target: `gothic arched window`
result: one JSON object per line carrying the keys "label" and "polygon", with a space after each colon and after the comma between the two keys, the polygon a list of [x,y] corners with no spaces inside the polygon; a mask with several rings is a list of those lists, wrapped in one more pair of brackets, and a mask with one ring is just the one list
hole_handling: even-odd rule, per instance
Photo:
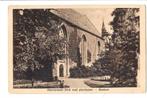
{"label": "gothic arched window", "polygon": [[87,64],[87,40],[85,35],[82,35],[81,49],[82,60],[82,64],[85,65]]}
{"label": "gothic arched window", "polygon": [[59,29],[59,37],[62,38],[67,38],[67,32],[65,26],[64,25],[60,27],[62,28]]}
{"label": "gothic arched window", "polygon": [[67,52],[67,33],[66,29],[64,25],[63,24],[60,28],[59,26],[59,32],[58,30],[59,38],[61,42],[60,44],[61,44],[59,48],[60,48],[60,53],[61,51],[59,58],[60,59],[65,59]]}
{"label": "gothic arched window", "polygon": [[100,41],[98,41],[98,47],[100,47]]}
{"label": "gothic arched window", "polygon": [[98,41],[97,45],[98,43],[98,54],[100,54],[100,41]]}

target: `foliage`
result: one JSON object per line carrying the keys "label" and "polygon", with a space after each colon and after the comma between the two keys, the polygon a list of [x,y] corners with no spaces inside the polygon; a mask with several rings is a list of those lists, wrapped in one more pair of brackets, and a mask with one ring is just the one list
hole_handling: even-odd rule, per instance
{"label": "foliage", "polygon": [[117,8],[119,9],[115,9],[112,14],[114,17],[114,18],[111,24],[114,30],[113,37],[112,35],[114,45],[113,49],[117,51],[120,51],[120,53],[116,55],[117,60],[120,61],[117,65],[112,76],[115,82],[113,84],[116,86],[137,86],[137,79],[136,81],[137,74],[138,62],[139,56],[138,58],[139,52],[139,24],[140,26],[139,19],[139,15],[137,15],[139,11],[139,9],[137,8]]}
{"label": "foliage", "polygon": [[[22,74],[18,71],[27,72],[28,69],[30,65],[30,67],[33,72],[36,72],[36,70],[43,69],[48,69],[47,73],[48,72],[51,72],[53,62],[56,62],[57,58],[64,54],[64,44],[67,44],[65,38],[60,38],[58,33],[61,28],[58,26],[61,24],[61,20],[53,15],[49,12],[50,9],[47,10],[43,9],[24,9],[26,10],[18,9],[14,9],[13,12],[13,41],[14,49],[13,47],[14,55],[14,60],[13,58],[14,64],[14,71],[18,73],[16,74]],[[16,73],[15,75],[14,73],[14,79],[15,77]],[[47,74],[50,75],[52,74]],[[22,77],[17,77],[20,78]]]}
{"label": "foliage", "polygon": [[105,68],[101,69],[99,65],[99,67],[94,65],[95,66],[92,66],[88,67],[90,66],[81,65],[80,66],[76,66],[70,69],[70,77],[75,78],[81,78],[94,77],[99,76],[108,75],[110,74],[106,74],[107,69]]}
{"label": "foliage", "polygon": [[90,67],[86,67],[85,65],[80,65],[82,66],[76,66],[70,69],[70,77],[75,78],[84,78],[92,76],[92,73],[90,72],[92,72]]}
{"label": "foliage", "polygon": [[104,52],[105,53],[101,54],[100,59],[95,62],[94,65],[95,66],[97,70],[102,70],[101,73],[112,75],[111,76],[112,85],[118,87],[132,87],[137,86],[137,79],[136,81],[138,64],[139,54],[139,24],[139,16],[137,15],[139,11],[139,9],[137,8],[117,8],[113,11],[112,16],[114,16],[113,20],[110,24],[112,25],[114,31],[111,37],[112,37],[112,40],[109,45],[109,49]]}
{"label": "foliage", "polygon": [[[112,81],[113,86],[126,86],[124,87],[131,86],[137,86],[136,78],[137,76],[138,61],[139,47],[139,17],[137,14],[139,10],[140,9],[134,8],[118,8],[113,11],[112,16],[114,16],[114,18],[111,24],[113,28],[114,32],[112,35],[112,41],[113,45],[108,52],[108,55],[106,52],[104,58],[102,59],[101,64],[107,66],[111,67],[110,68],[111,73]],[[108,62],[107,63],[106,58],[108,58]],[[106,65],[105,64],[106,62]]]}

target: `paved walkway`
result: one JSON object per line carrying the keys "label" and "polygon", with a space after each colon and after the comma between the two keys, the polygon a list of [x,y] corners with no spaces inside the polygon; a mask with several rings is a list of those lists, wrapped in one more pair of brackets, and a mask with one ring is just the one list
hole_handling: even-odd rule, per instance
{"label": "paved walkway", "polygon": [[77,79],[72,78],[69,78],[65,79],[61,79],[64,80],[64,85],[66,85],[70,87],[71,88],[91,88],[89,86],[84,83],[84,81],[89,80],[87,79],[79,79],[75,78]]}

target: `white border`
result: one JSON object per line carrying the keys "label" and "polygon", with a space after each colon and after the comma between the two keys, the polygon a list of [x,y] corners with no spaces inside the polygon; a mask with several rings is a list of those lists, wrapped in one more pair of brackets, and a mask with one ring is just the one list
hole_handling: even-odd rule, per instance
{"label": "white border", "polygon": [[[56,5],[65,4],[63,5],[70,4],[76,5],[86,4],[84,5],[91,4],[100,4],[104,5],[109,4],[138,4],[145,4],[147,7],[147,1],[143,1],[139,0],[131,2],[133,1],[128,1],[124,0],[125,2],[119,0],[117,1],[112,0],[110,1],[75,1],[69,1],[71,2],[65,1],[30,1],[12,1],[10,2],[6,1],[4,2],[0,1],[0,97],[3,98],[18,98],[22,97],[23,98],[32,97],[36,98],[45,97],[43,98],[54,97],[58,98],[60,97],[69,98],[69,97],[73,98],[77,97],[84,98],[94,97],[98,98],[99,97],[103,98],[103,97],[124,98],[145,98],[147,97],[147,93],[145,94],[91,94],[82,94],[78,95],[70,94],[66,95],[62,94],[58,95],[51,94],[50,97],[48,94],[44,95],[38,94],[23,94],[19,95],[15,94],[9,94],[8,91],[8,6],[11,5],[45,5],[49,4],[52,5]],[[147,14],[147,11],[146,12]],[[146,36],[147,38],[147,35]]]}

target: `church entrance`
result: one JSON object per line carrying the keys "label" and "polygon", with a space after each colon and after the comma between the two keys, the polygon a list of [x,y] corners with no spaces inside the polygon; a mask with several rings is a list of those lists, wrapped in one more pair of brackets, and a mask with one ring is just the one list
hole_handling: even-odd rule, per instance
{"label": "church entrance", "polygon": [[62,63],[59,67],[59,77],[64,77],[64,70],[63,65]]}

